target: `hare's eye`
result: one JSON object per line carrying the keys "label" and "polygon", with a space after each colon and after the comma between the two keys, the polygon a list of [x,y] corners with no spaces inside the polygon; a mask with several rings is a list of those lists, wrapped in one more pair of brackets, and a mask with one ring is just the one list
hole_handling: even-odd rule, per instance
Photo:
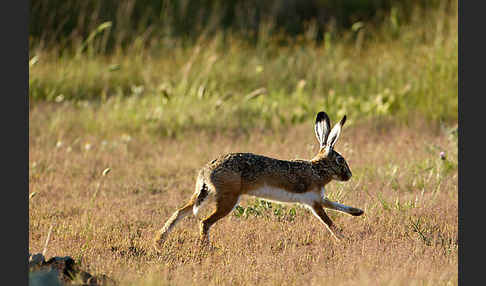
{"label": "hare's eye", "polygon": [[343,164],[344,160],[342,157],[338,157],[337,156],[336,161],[338,164]]}

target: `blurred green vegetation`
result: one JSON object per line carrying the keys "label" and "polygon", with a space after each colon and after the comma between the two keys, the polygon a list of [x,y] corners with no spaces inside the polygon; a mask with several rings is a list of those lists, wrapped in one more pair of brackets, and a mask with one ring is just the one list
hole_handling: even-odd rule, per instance
{"label": "blurred green vegetation", "polygon": [[[100,44],[103,51],[129,46],[133,40],[141,37],[146,46],[164,39],[182,38],[188,40],[197,40],[202,34],[206,37],[220,33],[235,35],[254,41],[258,40],[263,28],[268,35],[283,33],[288,36],[297,36],[304,33],[310,28],[315,29],[313,36],[315,40],[323,40],[326,32],[337,32],[351,28],[357,22],[365,22],[369,24],[380,25],[387,21],[388,14],[393,13],[397,24],[409,22],[413,12],[418,6],[423,10],[437,9],[444,1],[393,0],[347,0],[343,1],[329,0],[269,0],[265,1],[231,0],[196,1],[192,0],[128,0],[124,1],[106,0],[102,1],[92,0],[79,1],[40,0],[31,2],[29,27],[32,45],[40,44],[44,45],[76,48],[94,30],[103,22],[111,22],[111,28]],[[447,9],[451,9],[453,1],[446,1]]]}
{"label": "blurred green vegetation", "polygon": [[324,109],[334,118],[348,113],[351,123],[361,118],[391,117],[406,120],[412,116],[421,116],[433,121],[457,123],[458,74],[457,3],[452,1],[263,1],[64,1],[45,0],[32,2],[30,29],[29,95],[32,109],[44,102],[57,107],[47,116],[52,128],[67,130],[78,128],[90,133],[131,132],[145,132],[170,136],[191,129],[226,129],[277,128],[311,120],[317,111]]}

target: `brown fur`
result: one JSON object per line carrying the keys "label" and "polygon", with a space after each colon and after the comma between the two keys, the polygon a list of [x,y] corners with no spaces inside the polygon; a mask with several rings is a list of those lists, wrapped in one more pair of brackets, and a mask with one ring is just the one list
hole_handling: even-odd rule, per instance
{"label": "brown fur", "polygon": [[330,201],[321,192],[324,186],[334,179],[344,181],[349,180],[352,175],[346,162],[342,156],[333,149],[346,117],[331,131],[327,115],[322,111],[316,118],[316,135],[320,143],[321,147],[317,155],[311,161],[299,160],[286,161],[249,153],[233,153],[223,155],[205,165],[199,172],[195,192],[188,203],[176,211],[157,234],[154,241],[156,249],[161,245],[170,231],[176,223],[206,199],[208,191],[216,197],[216,207],[214,211],[200,222],[200,239],[204,242],[209,242],[209,229],[215,222],[229,214],[236,205],[241,195],[253,195],[254,191],[262,190],[269,192],[279,192],[282,197],[288,196],[289,200],[307,205],[311,210],[327,227],[336,238],[343,238],[341,232],[333,223],[324,211],[323,207],[346,212],[352,215],[360,215],[364,212],[358,209],[337,204]]}

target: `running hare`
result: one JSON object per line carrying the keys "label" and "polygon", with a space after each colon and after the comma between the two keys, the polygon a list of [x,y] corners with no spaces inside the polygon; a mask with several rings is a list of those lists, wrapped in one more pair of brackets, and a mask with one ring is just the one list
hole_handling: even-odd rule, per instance
{"label": "running hare", "polygon": [[289,203],[299,203],[307,206],[319,220],[324,223],[336,239],[343,238],[340,230],[333,223],[324,211],[323,207],[346,213],[355,216],[359,216],[363,214],[362,210],[330,201],[326,198],[324,186],[332,180],[345,181],[350,179],[352,174],[344,158],[333,148],[341,132],[342,127],[346,120],[346,116],[331,130],[329,116],[322,111],[317,114],[315,125],[315,132],[320,145],[319,153],[310,161],[300,160],[285,161],[249,153],[233,153],[224,155],[210,162],[200,170],[197,178],[195,191],[188,203],[174,212],[165,224],[163,228],[158,231],[154,241],[155,247],[160,247],[167,235],[178,221],[192,212],[196,215],[201,204],[205,202],[210,194],[215,195],[216,208],[211,214],[200,222],[200,238],[202,242],[209,242],[209,229],[216,222],[227,215],[236,207],[241,195],[249,195],[280,202]]}

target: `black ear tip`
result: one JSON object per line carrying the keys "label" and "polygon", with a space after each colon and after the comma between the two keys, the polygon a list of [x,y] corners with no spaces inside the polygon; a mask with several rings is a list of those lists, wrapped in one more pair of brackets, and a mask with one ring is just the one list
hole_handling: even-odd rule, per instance
{"label": "black ear tip", "polygon": [[341,125],[343,125],[346,121],[347,116],[345,115],[344,115],[341,121]]}
{"label": "black ear tip", "polygon": [[316,118],[316,122],[318,122],[324,120],[326,120],[324,119],[328,117],[328,116],[324,111],[320,111],[317,115]]}

